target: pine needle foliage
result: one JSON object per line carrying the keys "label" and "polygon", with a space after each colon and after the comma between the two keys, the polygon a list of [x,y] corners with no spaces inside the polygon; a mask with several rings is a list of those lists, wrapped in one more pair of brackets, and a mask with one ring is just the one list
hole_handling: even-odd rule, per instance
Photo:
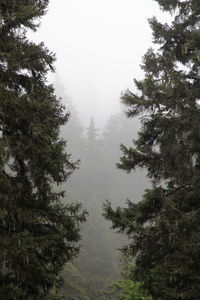
{"label": "pine needle foliage", "polygon": [[69,204],[65,206],[59,200],[64,196],[64,192],[55,192],[53,185],[63,183],[76,167],[65,150],[65,141],[59,138],[59,127],[67,122],[68,118],[61,103],[54,94],[53,88],[47,84],[46,76],[48,71],[53,71],[54,55],[47,50],[43,43],[37,45],[26,38],[27,30],[36,30],[39,25],[38,20],[46,13],[48,0],[0,0],[0,35],[1,39],[0,46],[0,299],[9,300],[38,300],[43,298],[52,286],[56,284],[57,275],[65,262],[71,260],[78,252],[78,247],[74,244],[80,240],[79,229],[79,223],[85,221],[85,213],[80,212],[80,204]]}
{"label": "pine needle foliage", "polygon": [[200,293],[200,265],[199,261],[200,247],[200,2],[196,0],[181,1],[175,0],[156,0],[162,10],[170,13],[173,19],[170,24],[161,24],[155,17],[149,20],[153,33],[153,39],[159,50],[149,49],[143,59],[142,69],[144,70],[145,76],[143,80],[135,80],[138,93],[127,91],[122,98],[123,102],[129,107],[127,113],[129,117],[141,117],[141,127],[138,138],[132,147],[121,146],[123,154],[118,167],[128,172],[140,168],[146,168],[153,187],[146,191],[142,201],[136,204],[129,201],[127,207],[113,210],[110,203],[105,206],[106,217],[113,222],[113,227],[127,233],[132,240],[130,248],[136,260],[136,264],[132,276],[133,281],[143,282],[143,286],[152,296],[156,300],[198,300]]}

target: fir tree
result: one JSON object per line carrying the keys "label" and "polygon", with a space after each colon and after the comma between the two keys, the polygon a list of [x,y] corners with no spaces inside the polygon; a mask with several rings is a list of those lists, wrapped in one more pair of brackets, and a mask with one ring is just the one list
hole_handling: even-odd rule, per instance
{"label": "fir tree", "polygon": [[64,114],[64,108],[59,100],[55,97],[53,87],[46,84],[46,76],[48,71],[53,69],[54,56],[47,50],[43,44],[37,45],[27,40],[26,35],[27,30],[36,30],[38,26],[37,20],[44,15],[48,4],[48,0],[12,0],[6,1],[0,0],[0,34],[1,38],[0,49],[0,179],[0,299],[18,300],[41,299],[56,282],[57,275],[65,262],[70,260],[79,251],[75,244],[79,239],[79,223],[85,219],[84,214],[78,212],[80,208],[80,204],[63,206],[59,201],[63,194],[54,191],[52,184],[59,184],[67,179],[76,166],[70,161],[70,157],[65,151],[65,142],[59,138],[59,127],[67,122],[68,116]]}
{"label": "fir tree", "polygon": [[200,2],[196,0],[187,1],[169,0],[157,0],[162,10],[170,12],[173,17],[172,24],[160,24],[155,17],[149,21],[153,31],[154,41],[160,48],[156,51],[150,48],[145,56],[142,67],[145,73],[145,79],[140,81],[134,80],[139,93],[126,92],[123,97],[124,103],[129,106],[128,117],[141,116],[142,124],[138,139],[134,143],[133,147],[122,146],[123,156],[118,167],[128,172],[138,167],[147,169],[148,175],[152,182],[152,189],[147,190],[142,201],[137,204],[129,202],[128,208],[113,210],[109,203],[106,207],[106,214],[108,219],[112,220],[114,228],[118,228],[127,233],[132,239],[131,247],[133,256],[137,259],[132,276],[133,280],[144,282],[144,288],[157,300],[198,300],[200,292],[200,265],[199,261],[200,247],[200,134],[200,108],[199,104],[200,96],[200,33],[199,29],[200,13]]}

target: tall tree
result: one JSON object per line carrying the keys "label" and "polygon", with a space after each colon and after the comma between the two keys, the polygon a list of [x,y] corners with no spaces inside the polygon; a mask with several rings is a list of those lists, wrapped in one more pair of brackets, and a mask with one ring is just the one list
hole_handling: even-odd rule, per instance
{"label": "tall tree", "polygon": [[53,87],[46,84],[46,77],[48,70],[53,70],[54,56],[41,44],[37,45],[27,40],[26,35],[27,30],[36,30],[38,26],[37,19],[44,15],[48,4],[48,0],[12,0],[6,1],[0,0],[0,34],[1,38],[0,49],[0,154],[0,298],[12,300],[41,299],[56,282],[57,275],[64,263],[72,258],[79,251],[75,244],[79,239],[79,223],[83,221],[86,216],[79,212],[80,204],[63,206],[59,201],[63,194],[54,191],[52,183],[59,184],[67,179],[76,166],[70,161],[70,157],[65,151],[65,142],[59,138],[59,127],[67,122],[69,116],[64,114],[64,108],[59,100],[55,97]]}
{"label": "tall tree", "polygon": [[132,253],[136,260],[135,268],[132,275],[133,279],[143,282],[144,286],[156,300],[173,300],[177,299],[192,300],[199,300],[200,288],[200,265],[199,261],[200,245],[200,179],[200,107],[199,103],[200,97],[200,21],[200,2],[196,0],[185,1],[171,0],[156,0],[163,11],[169,12],[173,17],[171,24],[160,24],[155,17],[149,21],[153,31],[154,41],[160,48],[156,51],[150,48],[144,58],[142,67],[145,73],[145,79],[140,81],[134,80],[139,93],[135,94],[129,91],[124,94],[123,99],[124,103],[129,106],[128,117],[142,116],[142,125],[138,138],[134,143],[134,147],[129,147],[122,146],[123,156],[118,167],[128,172],[138,167],[147,169],[148,175],[152,182],[152,188],[146,192],[142,201],[137,204],[129,202],[127,208],[114,210],[107,203],[106,210],[107,218],[113,221],[113,226],[126,232],[132,239],[131,245]]}
{"label": "tall tree", "polygon": [[86,145],[80,170],[78,179],[80,183],[78,193],[80,193],[84,202],[84,207],[85,205],[89,212],[88,222],[84,225],[83,230],[82,250],[75,264],[81,274],[88,280],[85,280],[85,286],[89,299],[98,299],[98,298],[105,286],[115,278],[116,274],[114,254],[112,242],[112,233],[109,231],[108,224],[102,216],[102,199],[104,199],[103,195],[104,191],[102,192],[104,179],[102,174],[103,156],[104,153],[101,145],[100,138],[93,119],[91,119],[87,132],[86,140]]}

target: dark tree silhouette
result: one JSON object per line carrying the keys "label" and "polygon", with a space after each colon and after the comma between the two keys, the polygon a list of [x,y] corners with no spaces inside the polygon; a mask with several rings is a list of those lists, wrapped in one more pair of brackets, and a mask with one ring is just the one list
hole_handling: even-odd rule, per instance
{"label": "dark tree silhouette", "polygon": [[199,216],[200,208],[199,196],[200,188],[200,157],[199,153],[200,145],[200,108],[199,104],[200,94],[199,84],[200,80],[199,72],[200,68],[200,33],[199,28],[200,2],[195,0],[188,1],[168,0],[157,0],[162,10],[167,11],[172,14],[173,20],[171,24],[161,24],[154,18],[149,21],[153,31],[154,41],[159,47],[158,52],[150,49],[144,57],[142,68],[145,73],[145,79],[140,81],[134,80],[139,92],[135,94],[129,91],[122,98],[125,104],[129,106],[128,117],[142,116],[142,125],[138,138],[132,147],[122,146],[123,156],[118,167],[128,172],[138,167],[147,169],[148,175],[152,182],[152,188],[146,191],[142,201],[137,204],[129,202],[127,208],[113,210],[109,204],[105,207],[107,218],[113,221],[113,227],[126,232],[132,240],[131,245],[132,253],[136,260],[135,268],[132,275],[132,279],[141,281],[145,287],[156,300],[175,300],[179,299],[190,300],[198,300],[200,292],[199,276],[200,268],[199,260],[200,246],[200,220]]}
{"label": "dark tree silhouette", "polygon": [[68,121],[68,115],[64,113],[64,108],[59,100],[55,97],[53,87],[46,84],[46,77],[48,70],[53,70],[54,56],[41,44],[37,45],[27,40],[26,35],[27,29],[36,30],[38,26],[37,20],[45,14],[48,3],[46,0],[11,0],[7,1],[0,1],[0,34],[1,38],[0,51],[0,151],[0,299],[18,300],[41,299],[56,282],[58,273],[64,264],[77,254],[78,248],[75,244],[79,239],[79,223],[85,220],[85,214],[80,212],[80,204],[61,205],[60,200],[64,193],[54,191],[52,184],[59,184],[65,181],[76,167],[65,150],[65,141],[59,138],[59,127]]}

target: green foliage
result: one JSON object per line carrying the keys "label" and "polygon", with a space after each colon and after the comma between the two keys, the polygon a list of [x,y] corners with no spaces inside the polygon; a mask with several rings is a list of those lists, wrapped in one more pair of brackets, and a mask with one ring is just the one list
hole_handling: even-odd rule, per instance
{"label": "green foliage", "polygon": [[45,13],[49,1],[41,0],[11,0],[9,1],[0,1],[0,13],[1,17],[0,28],[1,43],[0,48],[0,93],[1,97],[0,108],[0,254],[0,298],[12,300],[38,300],[43,298],[57,281],[57,275],[65,263],[73,258],[78,253],[79,247],[75,244],[80,240],[79,226],[85,219],[85,212],[80,212],[81,204],[61,204],[60,199],[64,196],[64,192],[55,192],[52,183],[59,184],[65,181],[77,166],[70,160],[70,155],[65,152],[66,143],[59,136],[60,126],[66,124],[69,115],[64,113],[64,108],[59,100],[55,97],[53,87],[46,84],[46,77],[48,70],[53,70],[54,56],[47,50],[43,44],[37,45],[27,40],[26,33],[27,29],[36,30],[38,25],[36,21]]}
{"label": "green foliage", "polygon": [[107,299],[114,300],[152,300],[152,298],[150,295],[149,297],[147,293],[144,289],[143,291],[142,285],[138,282],[133,282],[132,280],[128,279],[123,279],[125,280],[121,280],[114,282],[110,285],[105,293],[105,294],[106,295],[99,299],[102,300],[109,300]]}
{"label": "green foliage", "polygon": [[124,296],[124,300],[152,300],[152,297],[147,295],[147,293],[143,290],[142,289],[141,284],[138,282],[134,282],[130,280],[124,280],[124,282],[122,282],[122,286],[124,289],[125,294]]}
{"label": "green foliage", "polygon": [[87,286],[87,279],[82,276],[77,268],[71,263],[67,263],[64,268],[61,274],[63,281],[60,286],[56,288],[54,287],[51,291],[50,295],[46,299],[53,300],[90,300],[87,296],[85,287]]}
{"label": "green foliage", "polygon": [[130,108],[127,112],[129,117],[141,116],[141,128],[139,134],[132,147],[120,146],[124,154],[118,167],[128,172],[139,168],[145,168],[152,183],[152,188],[147,190],[142,201],[136,204],[128,200],[126,208],[118,208],[114,211],[109,203],[105,204],[106,217],[113,222],[113,228],[117,228],[128,235],[131,240],[130,248],[135,259],[136,265],[132,273],[132,279],[143,283],[144,288],[157,300],[198,300],[200,291],[199,278],[200,266],[198,256],[200,252],[200,220],[199,215],[200,211],[199,200],[200,157],[199,153],[200,141],[200,129],[199,125],[200,113],[199,100],[200,36],[199,23],[200,5],[199,1],[158,1],[162,9],[170,12],[174,17],[172,24],[161,24],[154,18],[149,21],[153,30],[154,42],[160,46],[157,52],[150,48],[144,57],[142,67],[145,73],[145,78],[139,81],[134,80],[139,93],[128,91],[123,95],[122,100]]}

